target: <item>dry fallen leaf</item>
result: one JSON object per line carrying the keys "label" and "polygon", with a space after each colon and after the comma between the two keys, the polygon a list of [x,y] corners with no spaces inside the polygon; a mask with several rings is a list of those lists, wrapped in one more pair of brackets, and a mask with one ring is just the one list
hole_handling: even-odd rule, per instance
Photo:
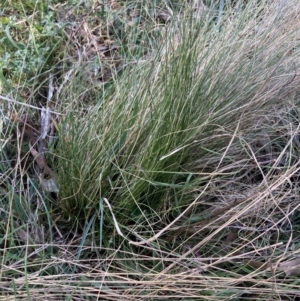
{"label": "dry fallen leaf", "polygon": [[278,269],[283,271],[287,276],[299,276],[300,274],[300,258],[286,262],[280,263],[278,267]]}
{"label": "dry fallen leaf", "polygon": [[[47,192],[53,192],[57,193],[59,191],[55,180],[55,176],[53,171],[52,170],[47,164],[45,157],[37,152],[31,145],[29,142],[30,148],[30,152],[32,156],[33,156],[39,168],[39,169],[43,171],[42,175],[40,175],[40,184],[43,190]],[[48,176],[48,178],[45,177]]]}
{"label": "dry fallen leaf", "polygon": [[49,192],[53,192],[58,193],[59,191],[59,190],[55,181],[54,178],[45,179],[43,176],[40,176],[40,185],[44,191]]}

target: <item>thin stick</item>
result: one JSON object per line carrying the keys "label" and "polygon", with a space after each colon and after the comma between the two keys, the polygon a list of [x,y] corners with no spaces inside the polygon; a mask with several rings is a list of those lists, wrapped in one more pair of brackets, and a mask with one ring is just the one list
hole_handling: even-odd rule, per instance
{"label": "thin stick", "polygon": [[[41,110],[45,110],[43,108],[39,108],[35,106],[25,103],[17,101],[18,100],[11,99],[7,97],[0,95],[0,99],[5,101],[13,103],[24,106],[38,110],[43,111]],[[62,114],[57,112],[51,111],[49,112],[57,115],[64,115]]]}

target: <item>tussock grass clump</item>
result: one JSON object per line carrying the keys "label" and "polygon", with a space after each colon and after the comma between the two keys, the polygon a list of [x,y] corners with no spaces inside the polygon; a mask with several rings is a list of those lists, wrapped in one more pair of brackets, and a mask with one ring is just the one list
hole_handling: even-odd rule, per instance
{"label": "tussock grass clump", "polygon": [[[192,18],[193,10],[181,11],[162,32],[159,47],[112,79],[106,89],[98,90],[91,82],[82,80],[85,76],[80,64],[64,84],[56,103],[62,114],[57,120],[58,138],[47,155],[48,163],[55,172],[59,192],[55,195],[44,195],[35,187],[43,212],[43,218],[49,229],[36,234],[34,239],[27,238],[26,259],[22,260],[14,249],[16,244],[6,244],[6,258],[1,261],[12,263],[3,265],[1,283],[10,296],[18,294],[18,299],[39,299],[134,300],[261,300],[274,299],[291,300],[299,295],[298,266],[299,237],[298,233],[299,213],[298,195],[299,165],[299,48],[298,41],[300,23],[297,12],[300,7],[297,1],[291,1],[282,6],[282,1],[248,1],[241,10],[229,6],[220,14],[216,14],[215,8],[208,6],[199,19]],[[17,223],[6,227],[7,237],[25,237]],[[37,223],[31,214],[27,221],[29,227]],[[12,284],[5,279],[11,279],[13,273],[20,275]],[[7,257],[14,255],[19,259],[15,262]]]}
{"label": "tussock grass clump", "polygon": [[[282,99],[286,98],[297,85],[295,52],[294,45],[296,34],[294,29],[295,25],[289,25],[284,18],[275,19],[273,15],[277,12],[275,4],[270,12],[267,8],[264,17],[259,23],[258,15],[262,12],[255,7],[248,6],[248,10],[230,19],[230,15],[226,16],[221,33],[215,33],[213,25],[204,19],[200,21],[179,21],[165,34],[166,41],[152,58],[126,71],[116,82],[113,91],[101,94],[95,99],[96,105],[87,112],[71,112],[61,121],[61,139],[56,151],[60,155],[57,173],[61,187],[61,203],[68,211],[77,207],[80,211],[85,207],[96,206],[103,197],[107,198],[123,212],[126,220],[139,216],[145,208],[157,213],[167,204],[160,199],[165,199],[174,210],[189,204],[190,200],[186,188],[192,189],[199,187],[203,177],[198,175],[197,163],[213,151],[218,152],[228,145],[233,133],[245,130],[259,116],[278,106],[282,106]],[[68,94],[73,95],[76,91],[76,86],[70,85]],[[174,192],[180,201],[176,202],[168,200]],[[147,206],[141,210],[137,207]],[[259,28],[255,31],[254,24]],[[211,171],[213,166],[207,166]],[[189,199],[186,203],[184,197]]]}

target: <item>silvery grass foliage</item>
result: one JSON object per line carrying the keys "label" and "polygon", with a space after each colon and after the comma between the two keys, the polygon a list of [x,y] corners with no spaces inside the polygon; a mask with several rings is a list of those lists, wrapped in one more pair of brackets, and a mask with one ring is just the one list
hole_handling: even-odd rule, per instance
{"label": "silvery grass foliage", "polygon": [[[60,186],[60,203],[67,212],[86,212],[86,208],[96,208],[102,198],[107,198],[119,213],[121,220],[127,222],[136,218],[142,218],[144,210],[151,215],[156,215],[164,209],[186,206],[185,197],[190,198],[185,188],[198,187],[203,177],[194,176],[193,163],[202,158],[212,150],[217,151],[228,144],[228,136],[216,133],[221,132],[240,131],[249,127],[249,123],[272,108],[282,104],[282,100],[297,86],[297,72],[296,47],[297,27],[287,22],[297,13],[287,6],[279,12],[275,3],[261,12],[264,6],[250,5],[241,13],[236,15],[228,13],[224,16],[221,32],[216,31],[215,24],[208,15],[199,21],[191,20],[187,16],[174,24],[164,35],[161,48],[145,62],[139,62],[132,68],[128,69],[115,82],[114,90],[101,93],[94,98],[95,105],[84,112],[76,112],[70,108],[60,125],[60,140],[56,150],[58,154],[57,174]],[[80,97],[76,93],[78,83],[67,87],[69,95],[78,103]],[[174,203],[174,192],[179,202]],[[216,140],[214,134],[220,137]]]}
{"label": "silvery grass foliage", "polygon": [[[298,41],[300,21],[297,14],[300,7],[296,0],[281,6],[282,1],[252,1],[241,11],[226,9],[221,15],[209,10],[199,19],[192,19],[188,13],[182,15],[163,32],[161,46],[144,61],[140,61],[114,79],[113,87],[100,93],[90,93],[92,99],[85,103],[80,103],[82,94],[93,87],[79,85],[84,77],[79,70],[62,92],[61,107],[64,114],[58,124],[59,140],[53,148],[52,166],[56,173],[59,193],[51,206],[57,226],[64,216],[71,233],[77,226],[81,235],[77,241],[62,233],[63,245],[54,245],[55,251],[51,258],[38,257],[37,263],[20,260],[16,267],[3,266],[2,273],[6,275],[19,269],[25,271],[8,290],[10,295],[18,293],[19,299],[34,298],[54,299],[79,298],[94,300],[154,300],[169,299],[192,300],[250,300],[292,298],[298,294],[297,270],[290,269],[298,264],[296,256],[299,248],[299,239],[296,233],[298,208],[297,202],[299,103],[299,48]],[[41,251],[31,251],[36,255]]]}

